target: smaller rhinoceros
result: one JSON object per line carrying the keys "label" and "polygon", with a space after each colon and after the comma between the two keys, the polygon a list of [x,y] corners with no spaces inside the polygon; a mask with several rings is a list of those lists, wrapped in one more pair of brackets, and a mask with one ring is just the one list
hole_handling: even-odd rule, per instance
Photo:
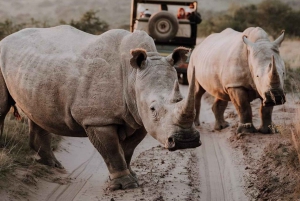
{"label": "smaller rhinoceros", "polygon": [[258,27],[256,28],[249,28],[241,33],[228,28],[220,33],[213,34],[207,37],[201,44],[196,47],[191,56],[188,68],[188,77],[191,81],[192,73],[192,69],[196,67],[196,90],[195,94],[196,102],[195,101],[196,110],[195,125],[200,125],[199,119],[201,102],[201,97],[206,91],[215,97],[215,101],[212,108],[216,120],[214,129],[219,130],[229,126],[228,122],[224,121],[224,112],[227,106],[228,101],[232,101],[240,117],[240,122],[237,129],[237,133],[245,133],[257,131],[253,125],[252,120],[252,112],[250,102],[256,98],[260,98],[262,102],[260,110],[262,123],[258,130],[260,133],[271,133],[275,130],[272,127],[272,114],[273,106],[285,103],[285,97],[283,89],[283,81],[285,70],[285,65],[279,53],[279,48],[284,38],[284,32],[273,42],[270,41],[266,32],[262,29]]}
{"label": "smaller rhinoceros", "polygon": [[125,30],[110,30],[98,36],[85,33],[70,26],[59,26],[51,28],[34,28],[22,30],[7,37],[0,42],[0,128],[3,127],[4,119],[11,106],[17,105],[29,119],[30,135],[30,146],[40,154],[41,162],[53,166],[62,167],[60,163],[55,157],[50,147],[51,137],[50,132],[58,135],[78,137],[88,137],[91,142],[102,156],[109,170],[111,182],[109,186],[110,190],[133,188],[138,187],[136,175],[132,170],[130,166],[131,157],[137,145],[143,140],[147,133],[151,135],[170,150],[200,147],[200,135],[193,124],[194,114],[194,85],[190,86],[189,94],[185,100],[180,93],[176,72],[174,65],[186,60],[189,49],[181,47],[177,48],[167,57],[163,57],[157,52],[153,39],[143,31],[136,31],[132,33]]}

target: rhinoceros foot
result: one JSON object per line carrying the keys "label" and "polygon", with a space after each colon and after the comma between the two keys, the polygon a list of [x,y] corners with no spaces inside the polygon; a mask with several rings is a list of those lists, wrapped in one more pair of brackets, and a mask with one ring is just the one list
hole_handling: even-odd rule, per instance
{"label": "rhinoceros foot", "polygon": [[128,189],[137,188],[139,186],[137,180],[131,174],[117,178],[111,180],[108,188],[112,191],[122,189]]}
{"label": "rhinoceros foot", "polygon": [[242,133],[253,133],[257,132],[256,128],[254,127],[252,123],[239,123],[237,130],[237,134]]}
{"label": "rhinoceros foot", "polygon": [[36,161],[40,163],[51,167],[55,167],[60,169],[64,169],[64,168],[58,160],[54,158],[55,159],[46,159],[43,158],[39,159]]}
{"label": "rhinoceros foot", "polygon": [[214,129],[216,130],[220,130],[225,128],[229,126],[229,123],[226,121],[222,121],[224,122],[216,122],[215,125]]}
{"label": "rhinoceros foot", "polygon": [[138,182],[138,178],[136,173],[130,168],[129,169],[130,173],[133,178]]}
{"label": "rhinoceros foot", "polygon": [[198,119],[194,121],[195,126],[200,126],[200,120]]}
{"label": "rhinoceros foot", "polygon": [[265,134],[270,134],[279,133],[279,132],[275,125],[271,124],[273,125],[265,126],[261,125],[258,130],[258,132]]}

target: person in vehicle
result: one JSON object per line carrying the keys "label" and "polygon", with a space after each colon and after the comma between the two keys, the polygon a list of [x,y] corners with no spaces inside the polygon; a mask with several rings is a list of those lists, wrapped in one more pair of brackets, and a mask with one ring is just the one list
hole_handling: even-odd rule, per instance
{"label": "person in vehicle", "polygon": [[177,18],[180,19],[187,19],[186,12],[185,14],[185,9],[181,7],[178,9],[177,16]]}
{"label": "person in vehicle", "polygon": [[148,10],[150,9],[144,9],[146,10],[140,13],[140,17],[144,18],[145,17],[149,18],[149,16],[150,18],[152,13]]}
{"label": "person in vehicle", "polygon": [[191,3],[189,6],[189,11],[187,13],[187,19],[189,19],[191,23],[191,36],[192,38],[197,37],[196,34],[197,30],[197,26],[194,26],[195,22],[196,24],[200,24],[202,21],[200,13],[196,12],[196,9],[194,3]]}
{"label": "person in vehicle", "polygon": [[160,6],[160,10],[168,11],[168,7],[167,4],[161,4]]}

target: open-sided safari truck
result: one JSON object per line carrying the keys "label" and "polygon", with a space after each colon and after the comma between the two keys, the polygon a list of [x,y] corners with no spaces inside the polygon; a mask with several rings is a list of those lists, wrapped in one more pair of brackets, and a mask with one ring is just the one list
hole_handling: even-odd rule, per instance
{"label": "open-sided safari truck", "polygon": [[[154,39],[158,52],[164,56],[166,56],[172,52],[175,47],[182,46],[193,49],[196,44],[197,32],[197,24],[201,23],[201,15],[197,11],[197,1],[191,0],[132,0],[131,5],[131,12],[130,31],[139,30],[144,30]],[[178,79],[181,84],[188,84],[187,77],[187,73],[188,59],[186,63],[179,66],[175,66],[178,74]]]}

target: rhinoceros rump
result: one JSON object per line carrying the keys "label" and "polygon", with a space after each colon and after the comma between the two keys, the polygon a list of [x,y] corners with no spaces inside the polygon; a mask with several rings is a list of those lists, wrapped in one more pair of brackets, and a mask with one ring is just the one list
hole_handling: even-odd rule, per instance
{"label": "rhinoceros rump", "polygon": [[206,91],[215,97],[215,101],[212,108],[216,120],[215,129],[219,130],[230,125],[224,119],[224,112],[227,106],[228,101],[232,101],[240,117],[240,122],[236,133],[257,132],[252,123],[252,113],[250,103],[254,99],[259,98],[263,101],[260,110],[262,123],[258,131],[264,133],[271,133],[275,130],[272,127],[272,111],[274,105],[284,104],[285,100],[285,96],[283,90],[283,81],[285,69],[284,63],[279,54],[279,49],[280,45],[284,39],[284,32],[273,42],[270,41],[266,32],[262,29],[258,27],[256,28],[248,28],[243,33],[235,31],[231,29],[227,29],[220,33],[210,35],[199,45],[195,49],[192,54],[188,68],[188,77],[191,81],[192,73],[192,69],[196,67],[196,89],[195,93],[196,101],[195,100],[196,111],[195,124],[200,125],[199,118],[201,102],[200,101],[202,96]]}
{"label": "rhinoceros rump", "polygon": [[62,167],[53,154],[50,147],[51,137],[50,132],[59,135],[79,137],[88,137],[104,159],[110,173],[110,190],[132,188],[138,186],[136,175],[130,168],[130,161],[135,148],[142,140],[147,132],[163,144],[166,148],[173,150],[200,146],[200,136],[193,124],[194,112],[194,88],[193,83],[187,99],[183,99],[180,93],[174,65],[185,60],[188,49],[180,47],[167,57],[161,57],[157,52],[153,40],[144,31],[137,31],[133,33],[123,30],[111,30],[99,36],[88,34],[69,26],[60,26],[46,29],[25,29],[7,37],[0,42],[1,57],[0,62],[1,73],[0,78],[0,92],[1,96],[0,105],[0,126],[3,127],[4,118],[10,107],[16,105],[29,117],[30,135],[30,146],[39,153],[41,162],[53,166]]}

